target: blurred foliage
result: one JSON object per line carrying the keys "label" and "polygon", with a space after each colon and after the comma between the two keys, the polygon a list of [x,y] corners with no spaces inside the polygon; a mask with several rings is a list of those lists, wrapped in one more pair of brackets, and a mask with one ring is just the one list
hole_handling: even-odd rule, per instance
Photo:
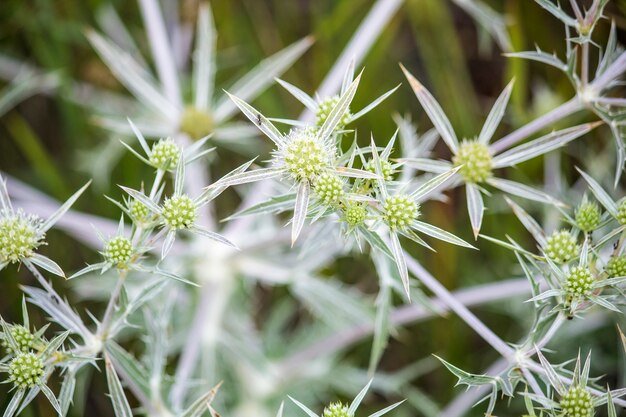
{"label": "blurred foliage", "polygon": [[[475,23],[459,8],[443,0],[406,0],[364,61],[365,72],[353,106],[360,109],[367,101],[400,83],[406,83],[397,65],[400,61],[416,75],[439,100],[458,132],[473,138],[495,98],[511,77],[517,80],[504,125],[510,130],[570,98],[573,91],[567,80],[554,69],[520,60],[506,60],[496,46],[481,51]],[[315,90],[371,6],[373,0],[217,0],[211,2],[217,28],[222,67],[218,68],[218,85],[227,85],[264,57],[309,34],[315,35],[316,43],[283,78],[311,93]],[[72,79],[124,92],[85,40],[84,29],[97,25],[96,10],[111,4],[118,12],[142,49],[148,51],[138,6],[131,0],[2,0],[0,7],[0,53],[62,74],[61,92],[69,90]],[[39,95],[24,102],[0,120],[0,169],[60,200],[86,181],[87,175],[79,170],[84,152],[101,145],[108,137],[92,123],[84,110],[59,95]],[[434,353],[462,368],[478,371],[491,364],[498,356],[459,319],[452,314],[401,329],[382,358],[381,371],[393,371]],[[513,254],[482,240],[478,254],[444,244],[435,244],[436,254],[419,250],[418,258],[449,290],[512,277]],[[510,18],[509,30],[515,50],[532,50],[536,44],[546,51],[564,52],[563,27],[531,0],[489,0],[490,5]],[[390,116],[394,111],[410,114],[424,132],[430,126],[410,88],[406,84],[358,124],[362,145],[372,130],[378,139],[389,138],[396,128]],[[566,346],[559,346],[555,361],[573,357],[579,344],[584,352],[593,348],[596,374],[606,373],[608,381],[625,383],[626,375],[617,365],[619,358],[600,355],[604,351],[614,351],[618,339],[613,329],[601,328]],[[111,204],[103,204],[102,193],[118,197],[121,193],[114,184],[133,183],[133,179],[144,176],[146,168],[128,154],[111,173],[110,186],[105,189],[92,188],[75,206],[82,211],[113,218],[119,211]],[[527,331],[526,305],[506,301],[477,309],[478,316],[505,340],[515,341]],[[456,232],[464,239],[471,240],[463,196],[451,193],[451,204],[429,203],[423,215],[442,228]],[[533,247],[532,239],[506,209],[503,200],[493,199],[482,231],[487,235],[502,236],[505,232],[527,247]],[[58,244],[43,250],[70,271],[94,259],[95,254],[59,232],[52,232]],[[455,378],[439,366],[433,366],[431,371],[414,382],[442,406],[464,390],[453,387]],[[0,272],[0,281],[7,282],[0,293],[0,314],[7,320],[19,318],[20,294],[14,282],[27,283],[33,279],[23,270],[8,269]],[[271,88],[254,102],[256,107],[273,116],[295,118],[301,110],[298,103],[278,86]],[[89,379],[91,386],[77,385],[91,392],[85,404],[77,404],[72,415],[113,415],[107,398],[99,394],[106,391],[103,377]],[[597,155],[613,150],[608,130],[602,128],[586,139],[585,148],[574,143],[568,155],[563,155],[563,166],[572,166],[586,159],[583,148]],[[371,264],[356,269],[339,261],[332,272],[367,292],[376,292]],[[507,174],[530,184],[544,181],[542,157]],[[622,44],[626,38],[626,0],[612,2],[606,12],[616,23]],[[371,344],[367,339],[345,353],[343,360],[366,368]],[[241,162],[241,157],[220,150],[216,169],[222,173]],[[181,18],[193,26],[198,1],[180,0]],[[23,416],[52,415],[50,407],[40,398]],[[257,298],[256,306],[278,297],[259,288],[250,295]],[[605,39],[609,26],[607,22],[598,29],[598,38]],[[0,388],[0,408],[8,402],[4,389]],[[31,309],[35,321],[43,322],[36,309]],[[400,407],[395,415],[414,415]],[[230,205],[235,206],[237,197],[233,192]],[[92,305],[90,311],[101,309],[102,305]],[[584,121],[573,118],[570,125]],[[445,157],[443,145],[437,150]],[[473,415],[482,415],[478,408]]]}

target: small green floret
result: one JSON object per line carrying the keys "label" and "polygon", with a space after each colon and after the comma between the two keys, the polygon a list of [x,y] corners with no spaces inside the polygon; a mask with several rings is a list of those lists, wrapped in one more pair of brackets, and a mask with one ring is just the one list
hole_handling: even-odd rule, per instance
{"label": "small green floret", "polygon": [[11,325],[9,328],[10,335],[17,344],[17,351],[13,352],[11,347],[5,337],[2,341],[2,346],[7,350],[14,354],[20,352],[28,352],[32,348],[34,343],[35,337],[28,329],[21,325]]}
{"label": "small green floret", "polygon": [[174,196],[166,200],[163,206],[162,213],[165,224],[170,228],[176,230],[190,228],[194,223],[197,217],[197,209],[193,200],[186,195],[182,195],[178,196]]}
{"label": "small green floret", "polygon": [[561,230],[560,231],[556,231],[547,239],[547,243],[543,249],[546,257],[557,263],[565,263],[577,257],[579,250],[576,240],[568,230]]}
{"label": "small green floret", "polygon": [[353,227],[361,224],[365,221],[367,214],[367,210],[362,203],[353,202],[349,202],[346,206],[344,210],[345,219],[348,224]]}
{"label": "small green floret", "polygon": [[624,225],[626,224],[626,199],[622,199],[619,204],[618,206],[618,210],[616,218],[619,223],[619,224]]}
{"label": "small green floret", "polygon": [[[392,181],[395,171],[392,164],[387,160],[381,159],[380,161],[381,169],[381,173],[384,181]],[[365,166],[366,170],[373,173],[376,173],[376,168],[374,160],[369,160]]]}
{"label": "small green floret", "polygon": [[18,389],[26,389],[31,388],[41,383],[41,377],[44,373],[43,361],[34,353],[18,353],[11,361],[9,364],[9,379]]}
{"label": "small green floret", "polygon": [[567,392],[560,401],[560,405],[564,416],[571,417],[592,417],[594,414],[594,407],[591,393],[586,388],[579,386],[572,386]]}
{"label": "small green floret", "polygon": [[0,215],[0,263],[8,262],[15,263],[32,256],[36,248],[43,243],[44,234],[38,231],[39,218],[19,211],[16,213],[12,213],[5,216]]}
{"label": "small green floret", "polygon": [[383,218],[385,222],[392,230],[399,229],[405,229],[411,225],[411,223],[419,217],[419,206],[409,195],[402,195],[392,196],[386,199],[383,206]]}
{"label": "small green floret", "polygon": [[464,180],[469,183],[480,183],[485,181],[492,176],[493,161],[491,153],[487,145],[480,143],[476,140],[468,141],[466,140],[461,143],[457,152],[453,159],[453,163],[455,167],[462,166],[459,173]]}
{"label": "small green floret", "polygon": [[314,190],[316,194],[323,203],[327,205],[334,205],[338,203],[341,198],[345,194],[343,188],[343,182],[337,175],[326,173],[322,173],[315,179],[314,186]]}
{"label": "small green floret", "polygon": [[131,215],[134,220],[140,222],[145,221],[148,216],[148,208],[144,204],[137,200],[133,200],[130,204],[129,210]]}
{"label": "small green floret", "polygon": [[108,262],[118,265],[124,265],[130,260],[133,253],[133,249],[132,244],[130,240],[122,236],[116,236],[108,241],[105,245],[104,250],[104,255]]}
{"label": "small green floret", "polygon": [[626,276],[626,256],[616,256],[611,258],[608,262],[605,268],[605,272],[606,272],[609,278],[621,277]]}
{"label": "small green floret", "polygon": [[349,410],[349,406],[345,405],[340,402],[335,402],[337,403],[332,403],[325,408],[323,413],[323,417],[353,417]]}
{"label": "small green floret", "polygon": [[165,171],[173,169],[178,163],[181,151],[171,138],[164,139],[166,140],[161,139],[157,143],[153,145],[150,156],[149,161],[152,166]]}
{"label": "small green floret", "polygon": [[[323,100],[320,104],[316,113],[316,124],[319,128],[324,124],[334,107],[338,104],[340,97],[336,95]],[[349,109],[345,111],[335,129],[339,130],[346,126],[348,123],[351,116]]]}
{"label": "small green floret", "polygon": [[594,281],[594,278],[589,268],[582,266],[577,266],[572,269],[568,275],[565,285],[565,290],[570,297],[577,298],[585,297],[591,294]]}
{"label": "small green floret", "polygon": [[595,230],[599,226],[601,218],[601,214],[599,206],[596,204],[591,202],[587,202],[580,205],[577,209],[575,215],[576,224],[581,231],[588,232]]}
{"label": "small green floret", "polygon": [[212,131],[214,127],[214,120],[210,114],[194,107],[187,107],[182,116],[180,122],[180,130],[188,135],[193,140],[197,140],[208,136]]}
{"label": "small green floret", "polygon": [[284,151],[283,157],[287,170],[296,181],[311,181],[321,173],[330,164],[331,155],[319,138],[318,139],[312,131],[298,129],[292,132],[288,138],[288,142]]}

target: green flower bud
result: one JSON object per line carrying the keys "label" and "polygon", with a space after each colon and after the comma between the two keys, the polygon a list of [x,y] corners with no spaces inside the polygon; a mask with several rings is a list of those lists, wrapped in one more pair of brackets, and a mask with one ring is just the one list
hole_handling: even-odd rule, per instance
{"label": "green flower bud", "polygon": [[152,148],[149,160],[150,164],[156,168],[167,171],[173,169],[178,163],[181,154],[180,148],[176,145],[172,139],[168,138],[167,139],[158,141]]}
{"label": "green flower bud", "polygon": [[178,196],[174,196],[166,200],[162,209],[162,214],[165,224],[170,228],[175,230],[189,228],[193,225],[197,217],[197,209],[193,200],[186,195],[182,195]]}
{"label": "green flower bud", "polygon": [[393,230],[398,229],[402,230],[410,226],[411,223],[419,217],[419,206],[412,198],[407,195],[398,195],[387,198],[383,206],[383,218],[386,224]]}
{"label": "green flower bud", "polygon": [[367,214],[367,210],[362,203],[353,202],[349,202],[344,209],[344,213],[346,222],[351,226],[357,226],[361,224],[365,221]]}
{"label": "green flower bud", "polygon": [[626,256],[619,256],[615,257],[611,257],[607,264],[605,268],[605,271],[610,279],[611,278],[626,276]]}
{"label": "green flower bud", "polygon": [[623,225],[626,224],[626,199],[622,199],[619,204],[618,207],[617,219],[619,223],[619,224]]}
{"label": "green flower bud", "polygon": [[295,129],[290,134],[287,139],[287,144],[283,152],[283,159],[287,169],[294,180],[301,181],[305,180],[309,181],[316,177],[330,164],[331,154],[322,141],[311,130]]}
{"label": "green flower bud", "polygon": [[336,205],[344,194],[342,179],[337,175],[326,173],[322,173],[314,180],[314,191],[323,203],[327,205]]}
{"label": "green flower bud", "polygon": [[[381,168],[381,173],[384,181],[392,181],[394,176],[395,172],[391,163],[387,160],[382,159],[380,160]],[[365,166],[366,170],[373,173],[376,173],[376,168],[375,164],[373,160],[369,160]]]}
{"label": "green flower bud", "polygon": [[571,417],[592,417],[594,414],[594,407],[591,393],[586,388],[578,386],[570,387],[570,388],[560,401],[560,405],[564,416]]}
{"label": "green flower bud", "polygon": [[[17,351],[10,353],[27,352],[33,347],[35,337],[28,329],[21,325],[10,325],[9,330],[10,334],[17,345]],[[2,341],[2,346],[9,351],[12,351],[11,347],[6,339]]]}
{"label": "green flower bud", "polygon": [[206,112],[193,107],[187,107],[184,112],[180,120],[180,131],[187,134],[192,140],[197,140],[206,137],[213,131],[214,123],[212,116]]}
{"label": "green flower bud", "polygon": [[576,210],[575,217],[576,223],[579,229],[585,232],[589,232],[595,230],[600,223],[601,215],[599,207],[597,204],[589,202],[581,204]]}
{"label": "green flower bud", "polygon": [[353,417],[349,411],[349,407],[339,402],[335,402],[337,403],[332,403],[324,409],[323,416],[321,417]]}
{"label": "green flower bud", "polygon": [[148,209],[144,204],[137,200],[132,200],[129,209],[131,217],[136,221],[139,222],[145,221],[149,214]]}
{"label": "green flower bud", "polygon": [[130,240],[122,236],[116,236],[108,241],[105,245],[103,253],[107,261],[117,265],[124,265],[130,260],[133,253],[133,249],[132,244]]}
{"label": "green flower bud", "polygon": [[18,353],[11,361],[9,364],[9,379],[17,388],[22,389],[31,388],[41,383],[41,377],[44,373],[43,364],[40,358],[33,353]]}
{"label": "green flower bud", "polygon": [[579,250],[576,240],[569,231],[565,230],[555,231],[547,240],[547,242],[543,249],[546,257],[557,263],[565,263],[577,257]]}
{"label": "green flower bud", "polygon": [[[340,97],[336,95],[323,100],[320,104],[316,113],[316,125],[319,127],[323,126],[324,123],[327,119],[334,107],[338,104]],[[348,108],[344,113],[337,125],[336,130],[340,130],[348,124],[351,115]]]}
{"label": "green flower bud", "polygon": [[35,249],[43,243],[44,234],[39,232],[38,227],[40,221],[38,217],[31,215],[27,215],[20,210],[15,213],[7,214],[9,215],[0,214],[0,263],[8,262],[15,263],[20,261],[33,255]]}
{"label": "green flower bud", "polygon": [[592,286],[594,282],[594,278],[588,267],[578,266],[572,269],[568,275],[565,285],[565,290],[570,297],[577,298],[588,296],[592,290]]}
{"label": "green flower bud", "polygon": [[478,183],[486,181],[492,174],[493,163],[491,153],[487,145],[480,143],[475,140],[470,141],[464,140],[460,145],[456,154],[453,158],[453,162],[454,166],[463,166],[458,172],[467,183]]}

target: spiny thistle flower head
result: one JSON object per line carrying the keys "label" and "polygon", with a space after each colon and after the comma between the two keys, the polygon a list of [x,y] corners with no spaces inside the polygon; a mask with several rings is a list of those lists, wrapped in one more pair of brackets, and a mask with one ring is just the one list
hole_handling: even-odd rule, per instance
{"label": "spiny thistle flower head", "polygon": [[572,386],[563,396],[560,402],[560,405],[564,416],[569,417],[592,417],[594,414],[594,407],[591,393],[585,388],[581,386]]}
{"label": "spiny thistle flower head", "polygon": [[600,223],[601,217],[601,213],[599,207],[596,203],[590,202],[585,202],[580,205],[577,209],[575,215],[576,224],[581,231],[588,232],[595,230]]}
{"label": "spiny thistle flower head", "polygon": [[41,377],[44,373],[44,368],[42,360],[34,353],[27,352],[25,353],[19,353],[13,358],[9,364],[9,379],[17,388],[24,389],[31,388],[41,383]]}
{"label": "spiny thistle flower head", "polygon": [[[319,128],[324,124],[333,109],[338,103],[340,99],[338,95],[334,95],[320,102],[316,114],[316,124]],[[349,111],[350,110],[346,110],[337,125],[336,129],[340,130],[349,122],[351,115]]]}
{"label": "spiny thistle flower head", "polygon": [[619,224],[624,225],[626,224],[626,197],[619,202],[617,215],[617,219],[619,223]]}
{"label": "spiny thistle flower head", "polygon": [[481,143],[476,140],[464,140],[460,145],[456,154],[453,158],[454,166],[462,166],[459,172],[462,178],[469,183],[478,183],[483,182],[492,176],[492,156],[487,145]]}
{"label": "spiny thistle flower head", "polygon": [[170,228],[174,230],[190,228],[194,223],[197,217],[197,209],[195,204],[191,198],[184,194],[182,195],[175,195],[165,201],[162,210],[162,214],[165,224]]}
{"label": "spiny thistle flower head", "polygon": [[133,199],[130,204],[129,210],[132,218],[136,221],[141,222],[145,220],[148,216],[149,212],[147,207],[141,202],[139,200]]}
{"label": "spiny thistle flower head", "polygon": [[322,173],[314,180],[314,189],[316,194],[325,205],[336,205],[344,194],[343,185],[343,181],[337,175],[328,173]]}
{"label": "spiny thistle flower head", "polygon": [[332,150],[322,139],[318,137],[312,129],[293,129],[286,138],[286,144],[280,153],[287,170],[293,178],[298,181],[311,181],[321,173],[324,169],[330,165],[333,158]]}
{"label": "spiny thistle flower head", "polygon": [[577,266],[572,269],[568,275],[565,285],[565,289],[567,294],[573,297],[583,297],[589,295],[591,292],[594,281],[594,277],[588,267],[582,266]]}
{"label": "spiny thistle flower head", "polygon": [[556,231],[547,239],[547,243],[543,249],[546,256],[556,263],[565,263],[577,257],[579,250],[576,240],[568,230],[561,230],[560,231]]}
{"label": "spiny thistle flower head", "polygon": [[17,212],[5,213],[0,214],[0,263],[8,262],[15,263],[25,258],[32,256],[35,249],[42,244],[45,236],[39,229],[41,221],[36,215],[28,215],[19,209]]}
{"label": "spiny thistle flower head", "polygon": [[[24,352],[28,352],[32,348],[35,338],[35,336],[25,327],[21,325],[11,325],[8,330],[11,336],[17,345],[17,351],[12,353]],[[10,351],[11,347],[6,339],[2,341],[2,346],[6,349]]]}
{"label": "spiny thistle flower head", "polygon": [[410,196],[401,194],[395,196],[391,196],[386,199],[383,206],[383,218],[386,224],[392,229],[406,229],[413,221],[417,219],[420,213],[419,210],[419,206]]}
{"label": "spiny thistle flower head", "polygon": [[[393,169],[393,165],[388,160],[384,159],[380,159],[381,171],[382,176],[384,181],[393,181],[393,175],[395,174],[395,170]],[[376,166],[373,160],[369,160],[365,166],[366,170],[373,173],[376,173]]]}
{"label": "spiny thistle flower head", "polygon": [[353,417],[349,410],[349,406],[345,405],[340,402],[332,403],[325,408],[322,417]]}
{"label": "spiny thistle flower head", "polygon": [[626,256],[615,256],[610,259],[606,265],[605,270],[609,278],[612,278],[626,276]]}
{"label": "spiny thistle flower head", "polygon": [[173,169],[178,163],[181,151],[171,138],[159,140],[156,144],[154,144],[151,151],[149,160],[150,164],[156,168],[167,171]]}
{"label": "spiny thistle flower head", "polygon": [[197,140],[207,136],[211,133],[214,127],[214,121],[211,115],[205,111],[190,106],[186,108],[181,117],[180,122],[180,130],[188,135],[192,140]]}
{"label": "spiny thistle flower head", "polygon": [[104,247],[104,255],[108,262],[118,265],[123,265],[127,263],[130,259],[133,253],[133,249],[131,241],[125,237],[121,236],[117,236],[107,241]]}
{"label": "spiny thistle flower head", "polygon": [[362,203],[354,202],[348,202],[344,210],[345,219],[349,226],[357,226],[361,224],[365,221],[367,214],[367,210]]}

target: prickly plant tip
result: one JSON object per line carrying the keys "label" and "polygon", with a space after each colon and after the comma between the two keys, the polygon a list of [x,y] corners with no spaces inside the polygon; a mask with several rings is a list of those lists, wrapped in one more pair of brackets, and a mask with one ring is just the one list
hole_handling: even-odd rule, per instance
{"label": "prickly plant tip", "polygon": [[150,164],[156,168],[167,171],[173,169],[178,163],[181,151],[171,138],[159,140],[152,148],[149,160]]}
{"label": "prickly plant tip", "polygon": [[345,218],[346,222],[351,226],[357,226],[361,224],[365,221],[367,214],[367,210],[363,204],[356,202],[348,202],[344,210]]}
{"label": "prickly plant tip", "polygon": [[25,214],[23,211],[19,210],[17,212],[0,215],[0,263],[8,262],[15,263],[25,258],[31,257],[36,248],[43,244],[44,234],[39,231],[38,227],[41,222],[37,216]]}
{"label": "prickly plant tip", "polygon": [[325,408],[322,417],[353,417],[349,410],[349,406],[345,405],[340,402],[335,402],[337,403],[332,403]]}
{"label": "prickly plant tip", "polygon": [[[35,338],[34,336],[28,329],[21,325],[14,325],[9,327],[9,331],[11,336],[17,345],[17,351],[12,353],[24,352],[28,352],[32,348]],[[6,349],[10,351],[11,347],[6,339],[2,341],[2,346]]]}
{"label": "prickly plant tip", "polygon": [[328,173],[321,173],[314,181],[314,190],[316,194],[323,203],[327,205],[333,205],[337,204],[344,194],[343,185],[343,181],[337,175]]}
{"label": "prickly plant tip", "polygon": [[386,224],[393,230],[397,229],[402,230],[408,228],[414,220],[416,220],[419,216],[419,206],[410,196],[401,194],[396,196],[391,196],[385,200],[383,207],[383,218]]}
{"label": "prickly plant tip", "polygon": [[108,241],[105,245],[104,250],[104,255],[108,262],[118,265],[123,265],[127,263],[130,259],[132,255],[133,251],[132,244],[130,240],[122,236],[116,236]]}
{"label": "prickly plant tip", "polygon": [[309,129],[295,129],[290,132],[286,139],[287,143],[282,155],[287,170],[293,178],[298,181],[311,181],[321,173],[323,169],[330,165],[332,156],[330,151],[322,140],[315,135],[315,132]]}
{"label": "prickly plant tip", "polygon": [[608,262],[605,268],[605,271],[610,279],[611,278],[626,276],[626,256],[616,256],[611,258]]}
{"label": "prickly plant tip", "polygon": [[592,286],[594,282],[594,278],[589,268],[582,266],[577,266],[572,269],[568,275],[565,285],[565,290],[570,297],[584,297],[589,295],[592,290]]}
{"label": "prickly plant tip", "polygon": [[194,107],[187,107],[183,113],[180,120],[180,130],[188,135],[192,140],[197,140],[207,136],[211,133],[214,127],[214,121],[211,115],[205,111],[200,110]]}
{"label": "prickly plant tip", "polygon": [[581,231],[588,232],[595,230],[599,226],[601,218],[600,207],[596,204],[591,202],[587,202],[580,205],[577,209],[575,215],[576,224]]}
{"label": "prickly plant tip", "polygon": [[174,230],[190,228],[195,222],[197,215],[197,209],[195,204],[191,198],[186,195],[180,195],[178,196],[174,196],[166,200],[162,209],[162,214],[165,225]]}
{"label": "prickly plant tip", "polygon": [[[340,99],[338,95],[334,95],[320,102],[316,114],[316,123],[317,127],[321,127],[325,122],[335,106],[337,105]],[[349,122],[351,115],[348,108],[342,116],[336,128],[338,130],[342,129]]]}
{"label": "prickly plant tip", "polygon": [[454,166],[462,166],[459,172],[462,178],[469,183],[478,183],[486,181],[492,174],[492,156],[487,145],[481,143],[476,140],[466,140],[461,143],[457,152],[453,159]]}
{"label": "prickly plant tip", "polygon": [[569,417],[592,417],[594,414],[594,408],[591,393],[586,388],[579,386],[572,386],[563,396],[560,402],[560,405],[564,416]]}
{"label": "prickly plant tip", "polygon": [[543,249],[546,256],[556,263],[564,263],[570,261],[578,256],[579,247],[577,244],[576,240],[568,230],[561,230],[560,231],[556,231],[547,239],[547,243]]}
{"label": "prickly plant tip", "polygon": [[9,379],[17,388],[24,389],[31,388],[41,383],[41,378],[44,373],[43,361],[34,353],[18,353],[11,361],[9,364]]}

